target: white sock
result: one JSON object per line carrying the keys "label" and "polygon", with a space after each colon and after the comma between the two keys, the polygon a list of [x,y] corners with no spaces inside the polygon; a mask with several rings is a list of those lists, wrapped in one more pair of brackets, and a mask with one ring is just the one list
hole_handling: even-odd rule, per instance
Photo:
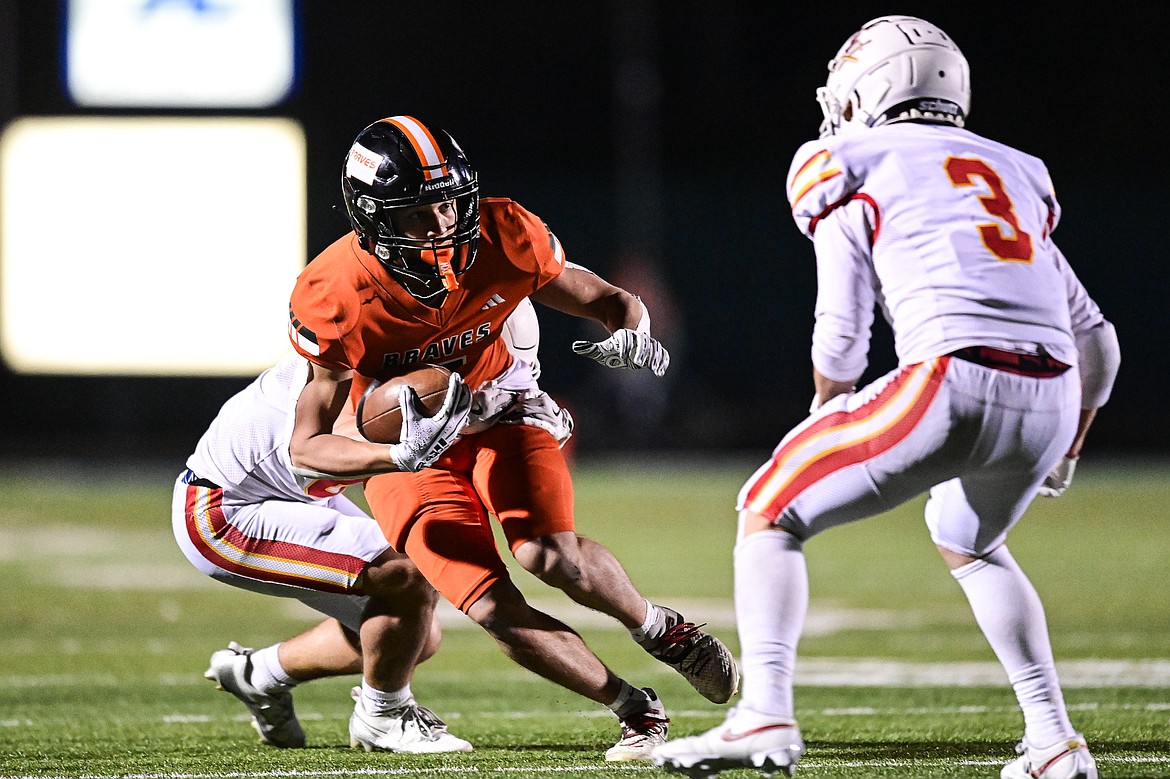
{"label": "white sock", "polygon": [[649,696],[644,690],[634,687],[624,680],[621,680],[621,688],[616,699],[608,707],[620,718],[624,718],[636,713],[640,713],[649,709],[651,702]]}
{"label": "white sock", "polygon": [[1005,670],[1023,712],[1026,740],[1032,746],[1043,747],[1073,736],[1074,730],[1068,717],[1056,672],[1042,604],[1034,588],[1005,546],[1001,546],[985,557],[951,571],[966,595],[978,624]]}
{"label": "white sock", "polygon": [[647,612],[642,625],[638,628],[629,631],[634,640],[640,644],[655,640],[665,631],[665,618],[661,608],[646,599]]}
{"label": "white sock", "polygon": [[268,694],[290,689],[298,684],[297,680],[290,676],[280,663],[278,651],[280,643],[254,651],[250,656],[251,670],[249,681],[254,687],[263,693]]}
{"label": "white sock", "polygon": [[797,646],[807,611],[809,598],[807,569],[801,542],[789,532],[766,530],[749,535],[738,543],[734,550],[734,585],[736,617],[741,647],[742,701],[747,708],[762,714],[793,719],[793,680]]}
{"label": "white sock", "polygon": [[400,690],[391,692],[386,692],[370,686],[363,678],[361,687],[363,706],[367,713],[375,715],[383,715],[394,709],[400,708],[414,701],[409,684]]}

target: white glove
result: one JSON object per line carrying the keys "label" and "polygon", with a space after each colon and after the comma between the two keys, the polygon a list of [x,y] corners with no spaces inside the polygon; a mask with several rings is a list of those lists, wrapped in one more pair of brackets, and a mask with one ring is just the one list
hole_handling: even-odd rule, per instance
{"label": "white glove", "polygon": [[472,402],[467,424],[463,432],[469,434],[481,432],[496,422],[502,414],[512,408],[522,395],[520,391],[503,389],[495,386],[494,380],[486,383],[479,389],[472,393]]}
{"label": "white glove", "polygon": [[504,424],[522,424],[537,427],[545,430],[553,436],[562,448],[574,431],[574,421],[568,410],[559,406],[547,393],[541,391],[537,395],[526,397],[518,402],[498,420]]}
{"label": "white glove", "polygon": [[453,372],[449,380],[448,391],[443,405],[432,417],[427,417],[419,408],[419,399],[413,388],[404,385],[400,390],[399,399],[403,414],[400,442],[390,446],[390,457],[401,471],[417,472],[433,464],[438,458],[456,439],[466,422],[471,408],[472,394],[459,375]]}
{"label": "white glove", "polygon": [[614,332],[609,338],[596,343],[584,340],[575,341],[571,346],[575,353],[592,359],[610,368],[640,369],[649,367],[655,376],[663,376],[670,362],[669,354],[665,347],[647,332],[623,328]]}
{"label": "white glove", "polygon": [[1059,497],[1068,489],[1073,478],[1078,458],[1065,456],[1043,481],[1039,489],[1038,495],[1052,498]]}

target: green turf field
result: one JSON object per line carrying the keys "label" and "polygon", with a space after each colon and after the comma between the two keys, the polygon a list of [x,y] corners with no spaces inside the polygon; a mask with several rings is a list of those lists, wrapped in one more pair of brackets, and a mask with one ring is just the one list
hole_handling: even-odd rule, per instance
{"label": "green turf field", "polygon": [[[431,776],[666,777],[655,768],[604,764],[601,754],[617,737],[611,714],[511,665],[485,635],[459,614],[445,608],[444,648],[417,671],[415,695],[477,746],[472,754],[428,757],[370,754],[348,748],[349,687],[357,678],[314,682],[295,693],[311,748],[284,752],[259,745],[240,704],[201,678],[209,654],[232,639],[253,647],[270,643],[313,624],[313,615],[296,605],[216,585],[190,567],[175,548],[169,529],[170,473],[144,467],[137,479],[68,467],[10,466],[0,467],[0,779],[35,776],[156,779],[372,776]],[[797,712],[810,749],[797,775],[808,777],[997,777],[1023,727],[1013,699],[959,592],[929,543],[916,502],[876,519],[829,533],[807,544],[813,599],[798,668]],[[1161,463],[1141,469],[1088,461],[1065,498],[1038,501],[1011,537],[1011,547],[1045,599],[1058,664],[1075,724],[1086,733],[1104,777],[1170,777],[1170,472]],[[738,649],[730,601],[734,494],[754,462],[705,466],[583,465],[575,467],[579,528],[613,548],[645,595],[676,607]],[[672,716],[672,735],[692,734],[720,722],[724,708],[705,702],[672,672],[649,658],[620,631],[521,573],[516,579],[535,602],[576,626],[599,655],[634,684],[656,687]]]}

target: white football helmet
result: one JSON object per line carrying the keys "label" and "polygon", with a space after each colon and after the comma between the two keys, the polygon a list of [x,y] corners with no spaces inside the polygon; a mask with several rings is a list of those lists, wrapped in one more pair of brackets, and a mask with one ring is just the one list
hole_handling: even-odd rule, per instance
{"label": "white football helmet", "polygon": [[845,43],[828,65],[829,75],[825,86],[816,90],[825,118],[819,130],[822,137],[903,120],[920,120],[949,123],[962,127],[970,105],[970,79],[968,62],[951,38],[937,26],[918,18],[907,16],[884,16],[868,22]]}

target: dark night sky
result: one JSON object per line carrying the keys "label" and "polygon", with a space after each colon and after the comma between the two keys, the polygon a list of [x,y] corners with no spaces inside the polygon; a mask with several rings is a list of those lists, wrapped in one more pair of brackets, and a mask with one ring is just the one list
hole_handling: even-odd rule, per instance
{"label": "dark night sky", "polygon": [[[578,410],[580,449],[701,446],[765,452],[805,411],[811,388],[807,355],[814,288],[812,251],[786,214],[782,182],[793,151],[816,133],[821,114],[813,96],[837,47],[867,19],[889,13],[916,14],[937,23],[955,39],[971,62],[974,95],[969,128],[1045,158],[1066,211],[1055,238],[1120,333],[1124,363],[1113,401],[1089,440],[1109,452],[1163,451],[1170,413],[1156,399],[1170,396],[1170,365],[1160,317],[1169,284],[1162,228],[1163,182],[1170,171],[1165,139],[1165,85],[1170,73],[1165,33],[1170,12],[1162,2],[1116,4],[1107,12],[1056,3],[682,2],[521,2],[301,0],[300,82],[289,100],[268,113],[301,120],[308,136],[309,252],[316,253],[346,229],[330,208],[339,202],[339,162],[357,130],[383,116],[407,112],[446,128],[459,140],[478,169],[484,194],[511,196],[548,221],[573,260],[613,277],[633,249],[658,257],[659,282],[635,291],[677,306],[676,326],[663,333],[677,360],[659,421],[644,426],[600,406],[616,389],[591,366],[567,353],[569,339],[595,332],[554,313],[544,318],[545,386]],[[0,367],[0,454],[11,456],[28,447],[50,451],[69,440],[121,454],[151,449],[181,457],[240,379],[74,379],[15,376]],[[81,114],[66,98],[58,72],[60,12],[42,0],[7,0],[0,49],[16,47],[0,61],[11,77],[0,91],[0,118],[32,114]],[[56,434],[67,417],[75,431],[68,439]],[[893,363],[883,353],[870,364],[883,371]],[[244,178],[224,187],[250,187]]]}

